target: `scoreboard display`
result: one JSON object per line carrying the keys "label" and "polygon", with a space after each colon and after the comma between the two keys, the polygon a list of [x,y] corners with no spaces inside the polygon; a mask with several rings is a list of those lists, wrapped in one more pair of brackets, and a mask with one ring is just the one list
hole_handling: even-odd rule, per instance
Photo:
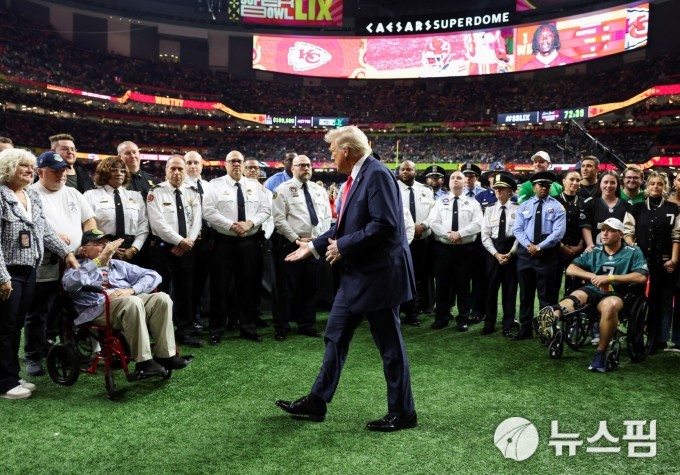
{"label": "scoreboard display", "polygon": [[507,26],[472,29],[463,32],[353,37],[326,37],[254,35],[252,68],[260,70],[307,76],[340,78],[383,79],[468,76],[506,73],[561,66],[581,62],[646,46],[649,26],[649,3],[638,3],[516,27]]}

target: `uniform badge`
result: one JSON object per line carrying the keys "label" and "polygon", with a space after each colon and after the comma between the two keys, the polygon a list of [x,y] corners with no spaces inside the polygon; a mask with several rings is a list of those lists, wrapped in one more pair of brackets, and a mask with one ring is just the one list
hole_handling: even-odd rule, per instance
{"label": "uniform badge", "polygon": [[549,207],[547,210],[547,213],[554,213],[554,209],[553,207]]}
{"label": "uniform badge", "polygon": [[278,195],[279,194],[275,191],[273,194],[273,199],[276,199]]}
{"label": "uniform badge", "polygon": [[253,191],[252,189],[246,189],[246,193],[249,195],[252,195]]}
{"label": "uniform badge", "polygon": [[298,188],[294,186],[291,186],[289,189],[292,197],[298,197],[299,195]]}
{"label": "uniform badge", "polygon": [[154,194],[150,193],[149,193],[147,197],[147,203],[149,203],[153,202],[155,198],[154,199]]}
{"label": "uniform badge", "polygon": [[511,215],[511,219],[514,219],[515,217],[515,213],[512,213]]}
{"label": "uniform badge", "polygon": [[152,180],[148,180],[148,184],[152,187],[154,187],[155,186]]}
{"label": "uniform badge", "polygon": [[450,201],[450,199],[448,198],[442,198],[441,200],[443,204],[448,204]]}

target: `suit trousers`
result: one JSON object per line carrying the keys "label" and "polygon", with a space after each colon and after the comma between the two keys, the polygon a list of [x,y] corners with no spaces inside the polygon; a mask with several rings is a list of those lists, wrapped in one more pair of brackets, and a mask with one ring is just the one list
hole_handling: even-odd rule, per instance
{"label": "suit trousers", "polygon": [[21,334],[25,316],[28,311],[34,294],[36,274],[36,267],[26,266],[6,266],[11,277],[12,289],[9,299],[4,301],[0,300],[0,394],[3,394],[19,385],[20,373],[19,353]]}
{"label": "suit trousers", "polygon": [[502,326],[503,330],[511,330],[513,324],[516,316],[516,306],[518,282],[517,279],[517,258],[513,257],[508,264],[500,265],[495,257],[487,252],[486,263],[487,279],[487,291],[486,314],[484,327],[488,329],[494,329],[497,320],[498,306],[498,299],[499,289],[502,293],[502,305],[503,313]]}
{"label": "suit trousers", "polygon": [[472,269],[475,264],[474,257],[474,243],[459,245],[448,245],[435,241],[434,248],[434,273],[436,289],[436,299],[435,320],[448,321],[451,317],[451,307],[457,303],[458,311],[457,324],[468,324],[471,308],[471,289]]}
{"label": "suit trousers", "polygon": [[342,285],[334,301],[329,317],[325,333],[326,350],[320,372],[310,392],[328,403],[332,400],[338,384],[342,369],[347,357],[350,342],[356,329],[365,316],[369,323],[371,333],[382,357],[384,373],[387,384],[388,406],[388,414],[395,416],[405,416],[415,411],[411,387],[409,365],[400,329],[399,306],[360,314],[356,314],[350,311]]}
{"label": "suit trousers", "polygon": [[171,252],[172,246],[167,244],[163,246],[156,246],[150,251],[151,267],[161,275],[162,281],[158,289],[172,296],[174,322],[177,328],[176,332],[177,338],[184,338],[190,335],[193,329],[194,316],[192,299],[193,289],[193,278],[195,259],[193,250],[186,252],[181,256],[176,256]]}
{"label": "suit trousers", "polygon": [[[152,358],[149,331],[155,342],[154,350],[157,357],[166,358],[176,355],[176,347],[172,322],[172,314],[173,302],[164,291],[151,294],[142,294],[122,297],[111,300],[110,305],[110,323],[113,328],[122,330],[130,346],[133,359],[138,363]],[[105,311],[92,322],[99,325],[106,325],[106,316]]]}
{"label": "suit trousers", "polygon": [[298,329],[308,329],[313,327],[316,322],[316,311],[317,279],[319,263],[316,259],[305,259],[295,262],[286,262],[285,257],[299,247],[295,244],[282,237],[279,241],[275,259],[276,271],[277,298],[274,304],[278,310],[274,314],[274,322],[276,330],[286,332],[290,330],[290,320],[297,320]]}

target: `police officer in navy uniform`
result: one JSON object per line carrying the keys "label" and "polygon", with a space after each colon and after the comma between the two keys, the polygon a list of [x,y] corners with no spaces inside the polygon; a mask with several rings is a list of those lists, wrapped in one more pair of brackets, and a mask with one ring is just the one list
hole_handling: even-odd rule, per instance
{"label": "police officer in navy uniform", "polygon": [[486,315],[481,335],[488,335],[495,331],[498,309],[498,293],[502,288],[502,301],[503,313],[502,326],[504,336],[512,336],[511,331],[516,315],[517,280],[516,261],[515,255],[518,244],[512,232],[515,219],[519,206],[510,199],[518,188],[514,179],[508,175],[498,175],[493,185],[497,198],[496,202],[487,207],[484,213],[481,235],[481,240],[486,252],[486,280],[487,290]]}
{"label": "police officer in navy uniform", "polygon": [[537,292],[541,309],[558,300],[559,289],[555,275],[558,271],[558,248],[566,230],[566,212],[562,204],[550,195],[551,185],[558,179],[551,171],[542,171],[532,175],[531,180],[534,195],[521,204],[514,223],[513,232],[519,244],[517,251],[517,266],[520,291],[520,330],[512,339],[521,340],[533,337],[532,326],[534,314],[534,299]]}
{"label": "police officer in navy uniform", "polygon": [[159,184],[160,180],[155,176],[146,172],[141,169],[141,156],[139,148],[134,142],[128,141],[124,141],[118,145],[117,150],[118,154],[124,161],[131,175],[131,178],[127,188],[134,191],[139,191],[145,200],[149,191]]}

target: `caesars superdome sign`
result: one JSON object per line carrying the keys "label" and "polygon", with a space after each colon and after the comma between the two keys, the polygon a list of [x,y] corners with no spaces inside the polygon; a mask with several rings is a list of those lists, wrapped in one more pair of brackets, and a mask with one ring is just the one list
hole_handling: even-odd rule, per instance
{"label": "caesars superdome sign", "polygon": [[465,14],[454,14],[443,16],[432,15],[428,16],[389,18],[357,18],[356,34],[363,36],[378,35],[423,34],[441,32],[446,32],[504,27],[517,21],[517,12],[508,10],[506,11],[488,11]]}

